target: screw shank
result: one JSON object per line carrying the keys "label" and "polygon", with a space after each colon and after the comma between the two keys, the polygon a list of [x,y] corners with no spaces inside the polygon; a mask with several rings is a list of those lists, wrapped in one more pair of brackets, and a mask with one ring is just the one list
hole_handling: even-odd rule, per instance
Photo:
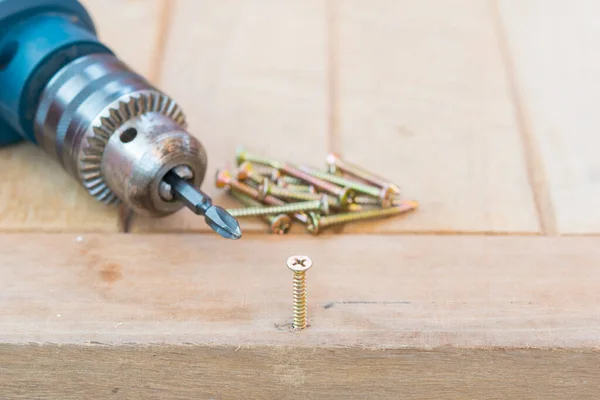
{"label": "screw shank", "polygon": [[311,184],[320,189],[336,196],[341,196],[343,193],[341,188],[335,185],[317,178],[305,172],[290,165],[286,165],[281,168],[282,172],[286,174]]}
{"label": "screw shank", "polygon": [[297,212],[316,211],[320,211],[322,208],[322,202],[319,200],[314,200],[312,201],[293,203],[280,206],[248,208],[229,209],[227,210],[233,217],[245,217],[262,216],[276,214],[288,214]]}
{"label": "screw shank", "polygon": [[[283,205],[288,204],[283,201],[275,197],[268,195],[262,198],[257,190],[238,181],[232,180],[228,184],[232,190],[236,190],[248,196],[253,199],[262,201],[263,203],[271,205]],[[308,218],[306,214],[300,213],[294,213],[293,216],[296,220],[304,224],[308,224]]]}

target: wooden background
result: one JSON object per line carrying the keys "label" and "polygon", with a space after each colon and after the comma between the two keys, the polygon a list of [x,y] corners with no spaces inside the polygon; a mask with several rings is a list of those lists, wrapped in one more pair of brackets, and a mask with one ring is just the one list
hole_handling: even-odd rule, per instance
{"label": "wooden background", "polygon": [[[118,211],[95,203],[53,160],[27,143],[0,150],[0,398],[349,398],[545,398],[599,398],[600,294],[600,212],[600,134],[600,1],[577,0],[86,0],[102,39],[128,63],[176,99],[188,114],[190,127],[208,149],[210,169],[204,187],[220,204],[232,204],[214,186],[214,169],[232,162],[237,144],[286,160],[320,166],[329,150],[400,183],[406,194],[422,203],[419,211],[401,218],[356,225],[315,238],[299,230],[284,238],[268,235],[262,222],[244,222],[244,239],[228,242],[207,231],[203,221],[185,210],[163,220],[134,219],[131,234],[121,234]],[[283,265],[289,254],[308,254],[315,263],[308,276],[310,328],[297,334],[290,331],[291,274]]]}

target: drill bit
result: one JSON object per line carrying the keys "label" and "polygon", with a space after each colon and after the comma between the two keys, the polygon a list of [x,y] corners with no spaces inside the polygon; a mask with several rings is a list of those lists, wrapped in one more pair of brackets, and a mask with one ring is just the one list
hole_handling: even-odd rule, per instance
{"label": "drill bit", "polygon": [[221,207],[212,204],[211,198],[187,181],[179,176],[175,172],[171,171],[164,176],[164,181],[171,186],[174,197],[181,202],[193,212],[198,215],[204,215],[206,223],[217,233],[225,238],[234,239],[240,239],[242,234],[238,221]]}

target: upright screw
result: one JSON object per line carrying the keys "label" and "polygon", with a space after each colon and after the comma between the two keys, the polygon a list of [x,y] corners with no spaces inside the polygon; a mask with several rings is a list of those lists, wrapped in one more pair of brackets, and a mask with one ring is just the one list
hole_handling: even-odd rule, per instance
{"label": "upright screw", "polygon": [[[284,214],[279,214],[277,215],[267,215],[262,217],[269,225],[271,231],[275,234],[282,235],[287,233],[290,229],[292,225],[291,219],[288,215]],[[230,191],[230,195],[240,202],[248,207],[264,207],[261,203],[253,199],[242,193],[235,191]]]}
{"label": "upright screw", "polygon": [[317,234],[323,229],[331,226],[371,219],[375,219],[389,217],[410,211],[416,209],[419,204],[415,201],[404,201],[401,205],[389,208],[368,210],[356,212],[346,213],[328,216],[322,216],[317,215],[309,224],[308,229],[310,233]]}
{"label": "upright screw", "polygon": [[382,206],[387,207],[391,206],[396,195],[395,191],[389,186],[383,188],[370,186],[336,175],[308,168],[302,168],[302,170],[318,178],[340,186],[349,188],[354,190],[358,193],[362,193],[379,199],[379,202]]}
{"label": "upright screw", "polygon": [[327,214],[329,213],[329,205],[327,201],[327,196],[321,195],[321,199],[302,202],[298,202],[284,205],[267,207],[263,206],[258,207],[231,209],[227,209],[228,213],[234,217],[245,217],[262,216],[276,214],[289,214],[298,212],[317,211]]}
{"label": "upright screw", "polygon": [[[229,171],[225,170],[218,170],[216,176],[216,181],[215,183],[217,188],[224,188],[229,187],[233,191],[237,191],[246,195],[255,200],[271,205],[283,205],[288,204],[283,201],[275,197],[269,195],[264,197],[260,196],[257,190],[234,179]],[[302,223],[308,226],[311,219],[309,217],[312,213],[307,214],[301,213],[294,213],[293,218]]]}
{"label": "upright screw", "polygon": [[[262,183],[258,188],[259,195],[263,198],[267,196],[273,196],[277,198],[291,199],[296,200],[307,201],[318,200],[322,198],[323,194],[293,191],[288,189],[275,186],[269,180],[265,178]],[[327,202],[330,207],[336,208],[340,208],[340,205],[337,199],[327,196],[326,195]]]}
{"label": "upright screw", "polygon": [[338,171],[341,171],[359,178],[380,188],[389,188],[397,195],[401,194],[398,186],[372,173],[365,170],[360,167],[343,160],[339,156],[334,153],[329,153],[326,159],[326,162],[330,173],[334,174]]}
{"label": "upright screw", "polygon": [[312,265],[312,260],[306,256],[298,255],[300,256],[293,256],[288,259],[286,264],[288,268],[294,272],[293,285],[293,328],[300,330],[307,327],[307,305],[306,282],[306,272]]}

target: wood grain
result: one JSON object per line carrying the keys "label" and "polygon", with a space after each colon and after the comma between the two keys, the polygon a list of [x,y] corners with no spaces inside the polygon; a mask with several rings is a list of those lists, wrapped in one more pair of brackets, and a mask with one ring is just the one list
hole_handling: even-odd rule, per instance
{"label": "wood grain", "polygon": [[600,389],[600,379],[596,371],[600,354],[593,350],[573,351],[524,349],[520,350],[444,349],[429,350],[348,348],[312,348],[210,346],[122,346],[112,347],[95,344],[87,346],[25,345],[0,345],[0,397],[14,399],[79,399],[83,398],[140,399],[405,399],[488,399],[492,400],[523,399],[595,399]]}
{"label": "wood grain", "polygon": [[[260,234],[232,244],[209,235],[70,235],[0,234],[0,263],[4,275],[0,283],[0,398],[216,398],[336,398],[536,399],[595,398],[600,386],[598,374],[600,311],[597,306],[600,269],[599,238],[424,236],[344,236],[319,240],[272,238]],[[314,266],[308,273],[310,328],[297,333],[290,330],[291,274],[283,264],[288,255],[299,252],[313,256]]]}
{"label": "wood grain", "polygon": [[155,81],[157,77],[153,76],[155,68],[154,64],[156,52],[160,50],[158,44],[161,38],[166,33],[160,31],[160,22],[163,17],[164,10],[163,6],[164,0],[82,0],[82,2],[96,23],[99,37],[106,44],[125,62],[141,75]]}
{"label": "wood grain", "polygon": [[[191,344],[218,346],[274,345],[299,347],[330,346],[425,349],[446,346],[465,348],[595,348],[599,346],[600,309],[597,305],[600,276],[599,238],[385,236],[369,235],[320,238],[271,238],[264,235],[249,236],[238,242],[225,241],[214,235],[85,235],[77,241],[75,235],[0,235],[0,263],[3,275],[0,285],[0,343],[117,344]],[[310,329],[297,334],[290,333],[292,273],[284,266],[289,255],[301,253],[313,257],[314,267],[308,272]]]}
{"label": "wood grain", "polygon": [[[244,145],[266,155],[285,160],[322,163],[327,145],[325,6],[320,0],[260,0],[252,2],[241,0],[212,1],[208,0],[181,0],[172,4],[173,22],[169,34],[162,69],[161,86],[180,103],[188,114],[191,132],[196,135],[206,147],[209,159],[209,168],[203,188],[221,205],[237,205],[214,187],[215,170],[233,164],[237,145]],[[134,223],[134,231],[154,231],[209,230],[203,220],[185,210],[167,219],[155,220],[139,218]],[[260,220],[243,221],[244,230],[265,231],[265,226]]]}
{"label": "wood grain", "polygon": [[[0,179],[2,186],[0,193],[0,231],[67,231],[86,232],[90,231],[107,232],[118,230],[117,212],[114,207],[106,207],[92,199],[81,186],[63,170],[61,166],[42,151],[30,144],[21,144],[0,149]],[[157,41],[160,1],[86,0],[85,4],[89,9],[96,24],[101,39],[123,59],[140,73],[147,74],[152,71],[153,50]]]}
{"label": "wood grain", "polygon": [[519,99],[535,153],[538,173],[537,189],[544,195],[547,185],[549,200],[548,213],[554,214],[557,234],[595,234],[600,232],[600,215],[595,211],[600,200],[600,160],[596,151],[600,146],[600,138],[597,134],[600,118],[595,106],[600,102],[600,55],[597,50],[600,43],[600,28],[595,17],[600,13],[600,3],[591,1],[570,2],[560,1],[525,0],[520,2],[498,1],[498,8],[507,39],[509,52],[514,64],[516,84],[519,90]]}
{"label": "wood grain", "polygon": [[338,98],[343,156],[399,184],[407,196],[421,201],[422,208],[414,216],[347,228],[347,232],[439,232],[536,233],[540,231],[524,161],[525,157],[510,91],[492,9],[487,1],[471,0],[445,1],[347,0],[337,2],[339,86]]}

